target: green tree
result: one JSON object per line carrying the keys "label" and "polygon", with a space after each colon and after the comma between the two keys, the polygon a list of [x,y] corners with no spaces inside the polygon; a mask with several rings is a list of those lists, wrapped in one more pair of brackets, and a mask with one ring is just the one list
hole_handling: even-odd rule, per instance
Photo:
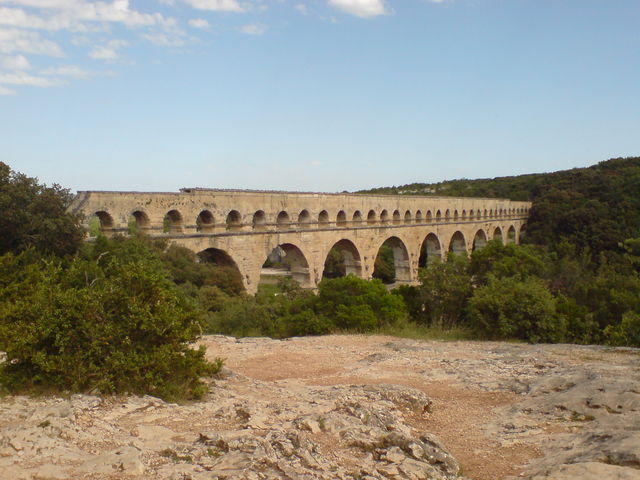
{"label": "green tree", "polygon": [[8,165],[0,162],[0,243],[0,254],[11,252],[18,253],[32,247],[46,253],[62,256],[75,253],[82,243],[84,232],[80,225],[80,217],[69,214],[66,210],[72,198],[71,192],[56,185],[49,187],[39,184],[37,179],[12,171]]}

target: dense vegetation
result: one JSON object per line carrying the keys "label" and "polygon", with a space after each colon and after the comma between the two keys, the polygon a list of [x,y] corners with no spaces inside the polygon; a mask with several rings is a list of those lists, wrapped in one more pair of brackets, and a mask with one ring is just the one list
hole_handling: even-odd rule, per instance
{"label": "dense vegetation", "polygon": [[566,342],[640,346],[640,158],[614,159],[586,169],[488,180],[446,182],[434,186],[414,185],[393,189],[398,193],[416,193],[497,196],[534,201],[525,244],[519,246],[493,241],[468,257],[450,254],[445,261],[432,263],[421,271],[419,286],[402,286],[390,292],[384,284],[394,282],[393,251],[387,246],[379,250],[372,282],[347,275],[343,256],[338,250],[329,255],[317,294],[301,289],[295,281],[284,277],[275,285],[265,285],[255,297],[246,295],[237,269],[215,264],[215,259],[136,234],[108,239],[100,235],[90,243],[84,243],[79,219],[66,213],[70,193],[59,186],[46,187],[0,163],[0,302],[0,350],[7,354],[0,366],[0,389],[7,391],[83,391],[148,393],[171,399],[197,398],[207,390],[201,378],[219,371],[223,362],[207,363],[203,350],[189,347],[202,332],[283,337],[344,331],[397,333],[422,331],[461,332],[470,338],[517,339],[534,342]]}

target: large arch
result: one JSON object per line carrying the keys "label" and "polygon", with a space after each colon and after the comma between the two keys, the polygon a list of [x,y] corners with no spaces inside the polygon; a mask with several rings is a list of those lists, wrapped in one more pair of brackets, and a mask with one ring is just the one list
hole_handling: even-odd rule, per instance
{"label": "large arch", "polygon": [[412,280],[410,263],[408,250],[404,242],[396,236],[391,236],[381,243],[377,250],[375,259],[373,277],[378,278],[387,277],[387,272],[381,272],[381,269],[384,268],[387,253],[391,258],[387,260],[393,263],[394,276],[393,280],[385,283],[402,282],[409,282]]}
{"label": "large arch", "polygon": [[275,246],[267,256],[268,259],[278,263],[286,273],[299,283],[302,287],[307,288],[313,287],[312,280],[310,274],[309,264],[302,250],[297,246],[291,243],[283,243]]}
{"label": "large arch", "polygon": [[466,254],[467,252],[467,248],[466,241],[464,236],[461,231],[456,231],[452,236],[450,240],[449,245],[448,251],[457,255]]}
{"label": "large arch", "polygon": [[442,258],[441,243],[438,237],[435,233],[431,232],[424,239],[421,245],[419,261],[419,267],[426,267],[430,264],[436,262],[441,261]]}
{"label": "large arch", "polygon": [[356,246],[353,242],[347,239],[341,239],[333,245],[325,257],[323,273],[323,278],[334,278],[351,274],[361,277],[362,273],[361,255]]}
{"label": "large arch", "polygon": [[517,243],[516,232],[515,226],[511,225],[508,230],[507,232],[507,236],[506,243]]}
{"label": "large arch", "polygon": [[492,238],[494,240],[498,240],[501,242],[503,242],[503,238],[502,231],[500,227],[496,227],[494,230]]}
{"label": "large arch", "polygon": [[472,247],[473,251],[477,250],[485,246],[487,242],[487,237],[485,232],[481,229],[479,229],[474,236],[473,243]]}
{"label": "large arch", "polygon": [[221,267],[225,267],[238,276],[237,278],[238,284],[243,286],[245,288],[243,280],[243,276],[238,265],[227,251],[216,248],[210,247],[198,252],[197,256],[200,262],[212,263],[213,264]]}

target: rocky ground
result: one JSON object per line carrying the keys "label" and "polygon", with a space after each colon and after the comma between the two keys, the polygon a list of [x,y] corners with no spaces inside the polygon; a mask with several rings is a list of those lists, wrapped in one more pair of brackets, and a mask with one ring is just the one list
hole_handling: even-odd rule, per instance
{"label": "rocky ground", "polygon": [[211,336],[202,339],[211,356],[226,357],[227,375],[211,383],[210,393],[204,401],[186,405],[169,404],[152,397],[102,398],[84,395],[56,398],[7,397],[0,399],[0,480],[35,479],[348,479],[453,479],[496,480],[514,478],[537,480],[640,480],[640,350],[595,347],[467,342],[426,342],[378,336],[332,336],[283,340],[245,339]]}

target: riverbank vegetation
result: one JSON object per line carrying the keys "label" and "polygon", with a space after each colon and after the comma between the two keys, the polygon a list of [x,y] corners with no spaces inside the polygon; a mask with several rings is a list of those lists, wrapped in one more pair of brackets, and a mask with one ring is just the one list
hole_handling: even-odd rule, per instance
{"label": "riverbank vegetation", "polygon": [[282,278],[251,296],[245,294],[238,270],[186,249],[137,234],[108,238],[99,235],[90,243],[82,242],[81,219],[66,213],[70,192],[58,186],[46,187],[0,163],[0,205],[4,213],[0,220],[0,350],[7,354],[0,366],[0,384],[3,391],[84,391],[148,393],[170,399],[199,398],[207,388],[200,378],[219,372],[223,361],[207,362],[204,351],[189,347],[201,333],[221,333],[239,336],[265,335],[277,338],[338,332],[375,332],[420,337],[495,339],[540,342],[602,343],[640,347],[640,158],[610,160],[586,169],[490,180],[448,182],[434,186],[394,187],[388,192],[490,196],[494,194],[534,201],[522,246],[492,241],[469,256],[451,255],[422,269],[418,286],[401,286],[390,291],[383,282],[392,283],[396,275],[389,252],[381,250],[376,261],[376,278],[370,282],[345,274],[344,257],[332,255],[325,266],[325,276],[316,293],[304,290],[291,278]]}

